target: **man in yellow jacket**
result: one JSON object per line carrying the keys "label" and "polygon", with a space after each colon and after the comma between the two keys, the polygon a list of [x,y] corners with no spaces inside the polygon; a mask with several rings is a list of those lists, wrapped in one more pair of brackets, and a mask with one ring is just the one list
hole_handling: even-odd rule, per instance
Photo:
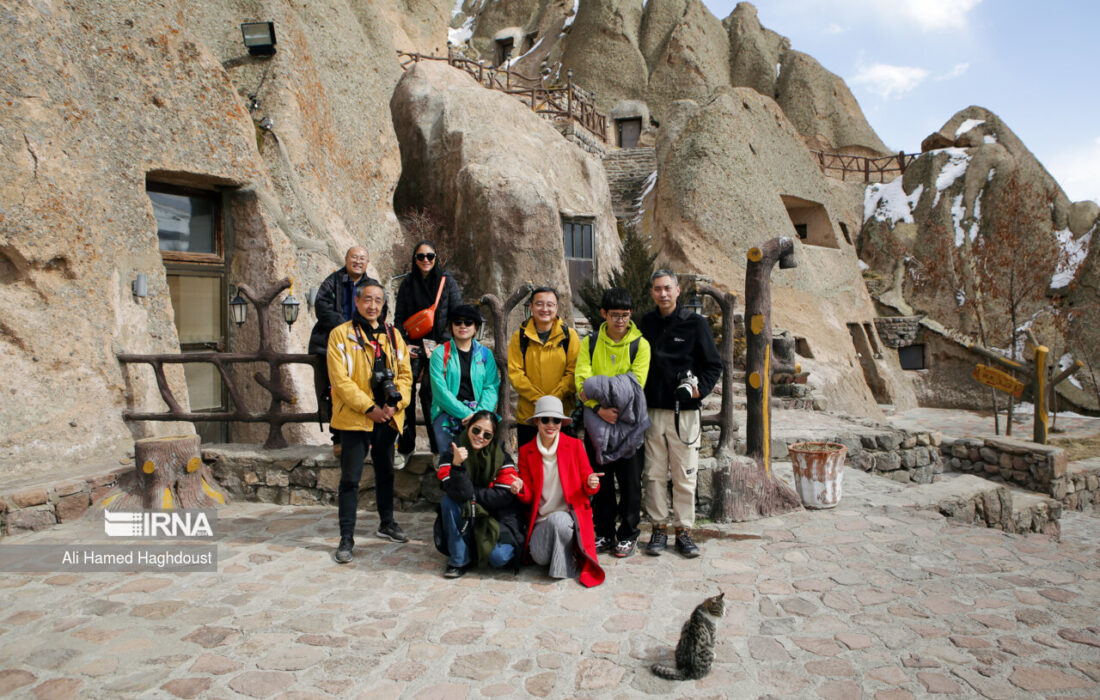
{"label": "man in yellow jacket", "polygon": [[371,278],[357,288],[355,294],[355,312],[351,320],[333,329],[329,336],[327,351],[327,364],[332,391],[333,413],[330,426],[341,432],[341,477],[338,493],[340,541],[334,557],[338,563],[351,562],[360,482],[367,450],[370,450],[375,476],[375,493],[380,522],[376,536],[403,543],[408,539],[393,517],[393,446],[401,431],[405,408],[410,400],[412,379],[409,355],[404,339],[381,317],[386,299],[381,283]]}
{"label": "man in yellow jacket", "polygon": [[[631,319],[633,305],[630,293],[621,287],[605,290],[601,301],[600,314],[605,320],[598,330],[582,341],[575,372],[577,394],[584,403],[585,447],[593,470],[600,478],[600,489],[592,501],[597,553],[609,552],[614,546],[614,556],[622,558],[634,555],[640,533],[641,504],[641,478],[644,453],[639,449],[644,443],[645,431],[649,424],[643,390],[649,372],[651,347]],[[608,446],[607,434],[613,432],[616,436],[614,454],[603,453],[597,446]],[[595,379],[618,377],[613,381]]]}
{"label": "man in yellow jacket", "polygon": [[540,287],[532,292],[529,302],[532,315],[512,336],[508,351],[508,373],[510,381],[518,396],[516,419],[517,446],[533,440],[538,431],[528,423],[534,412],[535,402],[543,396],[554,396],[562,401],[565,414],[569,416],[574,406],[574,371],[580,343],[576,331],[565,326],[558,316],[558,292],[550,287]]}

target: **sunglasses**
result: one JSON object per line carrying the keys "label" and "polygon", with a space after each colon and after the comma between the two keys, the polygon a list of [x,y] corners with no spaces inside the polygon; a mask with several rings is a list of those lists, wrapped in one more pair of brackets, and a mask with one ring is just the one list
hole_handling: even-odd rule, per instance
{"label": "sunglasses", "polygon": [[550,424],[557,425],[561,424],[562,420],[563,419],[556,417],[540,417],[539,420],[541,424],[548,425]]}
{"label": "sunglasses", "polygon": [[437,258],[435,253],[415,253],[415,259],[419,261],[433,261]]}
{"label": "sunglasses", "polygon": [[475,437],[481,437],[487,441],[491,441],[494,435],[492,431],[488,430],[484,430],[479,427],[475,426],[470,429],[471,434]]}
{"label": "sunglasses", "polygon": [[455,325],[460,326],[475,326],[477,322],[473,320],[467,319],[456,319],[451,322]]}

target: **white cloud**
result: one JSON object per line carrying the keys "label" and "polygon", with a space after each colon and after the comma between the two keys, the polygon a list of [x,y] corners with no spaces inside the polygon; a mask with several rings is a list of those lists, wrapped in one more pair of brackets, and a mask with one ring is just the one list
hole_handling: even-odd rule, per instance
{"label": "white cloud", "polygon": [[1044,165],[1065,191],[1071,202],[1090,199],[1100,203],[1100,138],[1096,138],[1089,144],[1085,144],[1075,147],[1068,147],[1044,161]]}
{"label": "white cloud", "polygon": [[873,2],[872,5],[886,12],[896,11],[907,20],[916,23],[923,31],[952,30],[962,30],[968,27],[968,13],[978,5],[981,0],[903,0],[897,3],[889,3]]}
{"label": "white cloud", "polygon": [[834,35],[842,33],[846,31],[846,28],[835,22],[828,25],[825,30],[825,33]]}
{"label": "white cloud", "polygon": [[913,90],[928,77],[929,72],[921,68],[878,63],[867,66],[862,66],[856,75],[848,79],[849,84],[862,88],[884,100],[894,99]]}
{"label": "white cloud", "polygon": [[961,76],[966,73],[969,67],[969,62],[963,62],[957,64],[948,72],[942,75],[935,77],[934,80],[940,81],[953,79]]}

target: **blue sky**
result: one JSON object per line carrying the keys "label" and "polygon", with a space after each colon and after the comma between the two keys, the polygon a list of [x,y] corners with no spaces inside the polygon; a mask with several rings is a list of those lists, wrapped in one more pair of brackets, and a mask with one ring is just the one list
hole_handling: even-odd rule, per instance
{"label": "blue sky", "polygon": [[[921,140],[969,104],[985,107],[999,115],[1060,183],[1071,200],[1100,199],[1100,59],[1096,46],[1100,17],[1100,2],[1087,0],[845,0],[755,0],[761,24],[789,38],[793,49],[809,54],[848,83],[870,123],[890,149],[918,152]],[[734,9],[736,0],[703,0],[720,20]]]}

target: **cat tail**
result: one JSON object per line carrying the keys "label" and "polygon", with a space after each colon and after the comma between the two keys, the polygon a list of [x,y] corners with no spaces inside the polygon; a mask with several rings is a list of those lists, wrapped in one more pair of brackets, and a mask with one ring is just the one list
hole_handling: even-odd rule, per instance
{"label": "cat tail", "polygon": [[650,667],[652,672],[659,677],[671,680],[681,680],[685,679],[684,674],[678,669],[673,667],[660,664],[654,664]]}

